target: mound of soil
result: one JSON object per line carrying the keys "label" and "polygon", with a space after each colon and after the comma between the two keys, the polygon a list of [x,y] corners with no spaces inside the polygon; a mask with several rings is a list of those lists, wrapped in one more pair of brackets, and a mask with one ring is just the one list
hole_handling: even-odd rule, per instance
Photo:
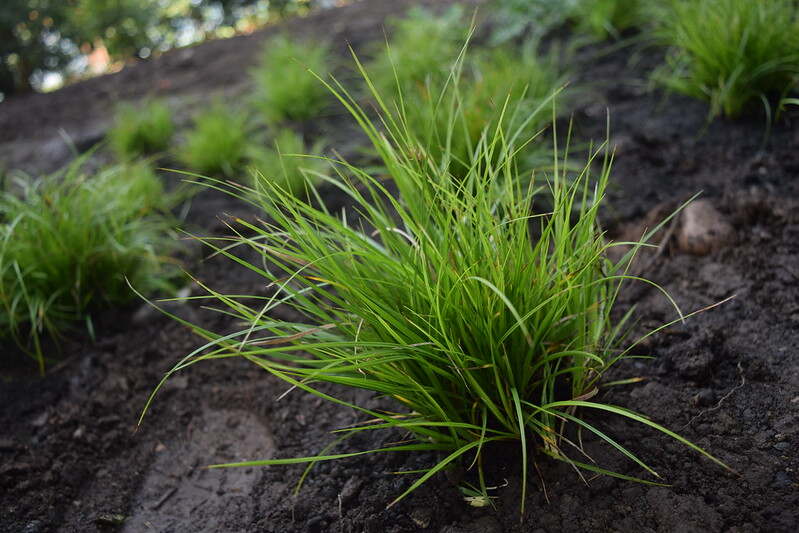
{"label": "mound of soil", "polygon": [[[423,468],[437,460],[433,455],[370,455],[316,465],[297,496],[292,493],[303,466],[209,470],[203,466],[230,461],[318,454],[333,438],[330,430],[360,421],[359,414],[296,391],[277,401],[286,386],[243,361],[227,360],[192,366],[169,381],[138,430],[137,419],[154,386],[174,363],[201,344],[177,322],[140,308],[120,309],[98,319],[96,343],[76,334],[62,344],[62,362],[41,379],[18,353],[4,357],[0,392],[0,530],[13,532],[78,531],[250,531],[435,532],[576,531],[793,532],[799,523],[799,219],[797,208],[799,117],[789,114],[768,132],[760,117],[707,122],[705,104],[640,89],[651,66],[645,61],[631,63],[626,48],[601,55],[592,47],[577,55],[575,72],[588,87],[574,116],[578,140],[604,140],[608,110],[616,153],[612,184],[603,218],[610,235],[641,234],[667,206],[678,205],[700,191],[710,218],[698,212],[669,225],[654,239],[664,245],[638,259],[636,270],[665,288],[686,313],[735,297],[651,337],[639,350],[656,358],[627,361],[614,370],[612,378],[641,377],[638,383],[603,390],[601,400],[635,409],[710,451],[737,471],[730,473],[668,438],[638,425],[594,414],[592,420],[637,453],[661,475],[667,486],[642,485],[607,477],[581,479],[571,467],[536,456],[538,473],[531,478],[523,517],[520,513],[520,460],[516,446],[493,450],[494,461],[487,466],[488,484],[496,487],[494,506],[470,507],[456,488],[463,471],[438,475],[399,504],[385,508],[412,480],[393,472]],[[180,63],[181,50],[125,71],[56,92],[3,103],[2,132],[9,117],[26,109],[49,116],[47,124],[78,128],[102,115],[101,91],[140,95],[159,79],[200,92],[224,85],[246,66],[259,35],[195,47],[196,62]],[[326,33],[363,42],[378,35],[384,15],[412,2],[366,2],[289,23],[296,31]],[[222,258],[211,258],[189,268],[205,283],[224,292],[259,294],[264,282]],[[641,331],[674,319],[675,311],[659,292],[648,285],[630,284],[622,296],[622,311],[635,304]],[[603,466],[632,475],[641,475],[605,444],[586,440],[586,451]],[[222,316],[191,305],[177,305],[171,310],[218,332],[233,327]],[[194,204],[196,220],[213,232],[216,214],[243,207],[216,198]],[[360,434],[335,449],[340,453],[374,448],[402,438],[402,434]],[[368,407],[386,406],[385,400],[366,393],[329,387],[330,393]],[[342,117],[328,120],[330,138],[344,143],[351,125]],[[701,251],[681,243],[690,225],[690,235],[711,239],[712,245]],[[41,142],[34,130],[18,133],[26,143]],[[328,190],[327,203],[344,204],[345,200]],[[82,119],[73,108],[79,104],[87,110]]]}

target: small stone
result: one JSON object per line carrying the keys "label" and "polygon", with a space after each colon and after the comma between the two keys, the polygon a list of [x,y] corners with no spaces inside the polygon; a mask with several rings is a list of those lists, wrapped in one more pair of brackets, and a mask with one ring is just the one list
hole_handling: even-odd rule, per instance
{"label": "small stone", "polygon": [[37,533],[43,530],[43,523],[39,520],[33,520],[27,524],[23,530],[23,533]]}
{"label": "small stone", "polygon": [[790,477],[787,472],[782,471],[775,473],[774,480],[771,485],[776,488],[786,488],[790,487],[794,485],[794,481]]}
{"label": "small stone", "polygon": [[790,443],[789,443],[785,441],[781,441],[773,445],[773,448],[779,451],[787,451],[790,447]]}
{"label": "small stone", "polygon": [[691,402],[694,407],[705,407],[710,405],[714,403],[715,399],[715,393],[710,389],[702,389],[696,394],[691,398]]}
{"label": "small stone", "polygon": [[114,513],[101,513],[95,518],[95,522],[99,527],[108,526],[118,526],[122,524],[126,519],[125,515]]}
{"label": "small stone", "polygon": [[40,427],[46,424],[49,418],[49,414],[47,412],[43,412],[38,416],[31,421],[31,425],[35,427]]}
{"label": "small stone", "polygon": [[112,415],[103,416],[97,420],[97,425],[103,427],[108,427],[117,425],[121,420],[120,416]]}
{"label": "small stone", "polygon": [[74,431],[72,437],[75,439],[79,439],[84,435],[85,431],[85,426],[81,425]]}
{"label": "small stone", "polygon": [[347,480],[342,489],[340,495],[342,505],[347,506],[351,504],[353,500],[357,497],[364,482],[358,476],[352,476]]}
{"label": "small stone", "polygon": [[313,532],[326,530],[326,516],[321,514],[313,517],[308,520],[306,524],[306,531]]}
{"label": "small stone", "polygon": [[427,507],[417,507],[412,510],[409,514],[412,521],[420,528],[425,529],[429,527],[432,518],[433,512],[431,508]]}
{"label": "small stone", "polygon": [[189,383],[188,376],[182,375],[184,376],[176,376],[169,379],[166,383],[164,387],[167,390],[183,390],[187,388]]}
{"label": "small stone", "polygon": [[735,238],[735,230],[723,215],[707,200],[697,200],[685,207],[680,215],[680,226],[676,236],[679,249],[684,252],[696,255],[704,255],[718,250],[734,242]]}

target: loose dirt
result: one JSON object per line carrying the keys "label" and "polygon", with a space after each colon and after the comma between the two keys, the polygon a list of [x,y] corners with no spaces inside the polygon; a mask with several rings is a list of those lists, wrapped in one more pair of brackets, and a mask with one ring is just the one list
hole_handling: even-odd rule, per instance
{"label": "loose dirt", "polygon": [[[686,313],[734,296],[729,302],[669,328],[644,343],[637,352],[655,357],[624,362],[610,378],[641,377],[641,382],[603,390],[601,400],[636,409],[700,445],[737,470],[732,474],[656,432],[609,417],[591,417],[650,464],[669,486],[648,486],[605,477],[582,480],[572,468],[536,456],[540,475],[533,475],[522,522],[519,513],[519,452],[514,446],[492,449],[487,482],[494,487],[495,507],[469,507],[456,488],[463,471],[437,476],[398,505],[385,508],[413,479],[392,473],[433,465],[435,455],[376,455],[316,465],[296,498],[292,493],[303,466],[208,471],[205,466],[226,461],[312,455],[332,441],[331,430],[361,420],[356,413],[296,391],[277,401],[287,387],[243,361],[228,360],[191,367],[169,382],[138,430],[136,422],[149,394],[167,369],[201,343],[180,325],[161,315],[139,311],[139,303],[98,317],[96,343],[75,332],[62,343],[60,362],[40,379],[28,361],[6,344],[0,391],[0,530],[12,532],[168,531],[365,532],[546,532],[571,531],[794,532],[799,524],[799,176],[799,116],[789,113],[767,133],[761,116],[707,122],[703,103],[644,90],[642,82],[658,57],[632,62],[629,47],[597,57],[595,47],[577,55],[578,81],[589,85],[574,116],[577,140],[604,140],[607,111],[616,150],[613,184],[602,220],[611,237],[647,225],[647,214],[665,204],[677,205],[697,193],[728,223],[734,235],[696,256],[676,241],[677,231],[660,236],[672,244],[639,259],[641,273],[664,287]],[[60,165],[64,155],[39,152],[61,129],[101,138],[107,109],[116,97],[142,96],[151,90],[179,99],[241,84],[259,43],[267,32],[172,52],[162,58],[46,95],[34,95],[0,104],[0,153],[12,156],[6,163],[38,169]],[[361,44],[380,36],[383,17],[412,2],[366,2],[289,23],[291,31],[326,34]],[[675,318],[675,311],[659,292],[644,284],[630,284],[622,296],[622,311],[633,305],[641,332]],[[219,257],[188,265],[203,282],[223,291],[264,291],[263,282]],[[204,233],[223,230],[218,214],[246,208],[213,195],[197,198],[191,219]],[[601,465],[633,475],[641,475],[602,443],[586,440],[586,449]],[[337,448],[338,452],[375,448],[404,436],[395,434],[362,434]],[[178,306],[175,311],[218,331],[233,327],[220,316],[193,306]],[[335,142],[347,142],[352,126],[339,114],[319,126]],[[385,406],[387,401],[365,393],[329,387],[330,392],[369,407]],[[325,201],[339,206],[346,202],[329,190]]]}

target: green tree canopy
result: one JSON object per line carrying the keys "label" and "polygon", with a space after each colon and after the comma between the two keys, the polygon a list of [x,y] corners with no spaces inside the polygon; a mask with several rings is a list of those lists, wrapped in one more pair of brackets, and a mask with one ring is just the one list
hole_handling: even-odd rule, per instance
{"label": "green tree canopy", "polygon": [[7,95],[19,91],[29,90],[43,72],[61,72],[74,60],[97,46],[104,46],[113,60],[149,56],[153,50],[162,50],[200,40],[219,34],[221,28],[232,28],[244,20],[259,23],[310,9],[323,2],[319,0],[1,0],[0,5],[0,93]]}

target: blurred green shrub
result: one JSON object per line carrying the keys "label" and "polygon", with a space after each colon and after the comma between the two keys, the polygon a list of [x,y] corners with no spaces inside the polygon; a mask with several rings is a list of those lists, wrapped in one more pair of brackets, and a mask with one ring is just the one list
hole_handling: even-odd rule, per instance
{"label": "blurred green shrub", "polygon": [[187,133],[185,143],[178,153],[179,159],[190,171],[209,176],[232,175],[242,162],[245,155],[249,135],[247,116],[243,111],[234,110],[217,99],[209,108],[199,114],[195,119],[194,127]]}
{"label": "blurred green shrub", "polygon": [[784,97],[788,92],[796,90],[799,79],[799,7],[794,0],[671,0],[648,7],[648,12],[655,25],[655,37],[664,45],[669,47],[666,64],[655,72],[655,79],[671,89],[691,96],[709,101],[711,116],[722,114],[732,117],[739,115],[750,103],[761,101],[770,115],[769,96]]}
{"label": "blurred green shrub", "polygon": [[425,9],[417,7],[410,9],[405,17],[390,21],[389,45],[382,44],[368,67],[369,75],[378,91],[384,97],[396,98],[400,94],[414,87],[423,86],[428,78],[445,76],[456,59],[467,36],[468,24],[464,18],[463,9],[456,5],[439,15]]}
{"label": "blurred green shrub", "polygon": [[169,289],[169,278],[176,272],[166,255],[174,248],[174,239],[169,233],[171,222],[165,211],[168,206],[160,180],[144,162],[113,166],[91,174],[83,170],[86,156],[56,174],[37,179],[22,176],[14,184],[21,194],[5,191],[0,197],[0,332],[5,332],[37,360],[42,372],[46,363],[40,340],[42,334],[57,335],[74,322],[88,318],[94,309],[120,303],[135,297],[126,280],[143,293]]}
{"label": "blurred green shrub", "polygon": [[322,111],[329,100],[329,93],[314,75],[326,78],[331,69],[332,61],[329,49],[326,44],[295,40],[283,35],[268,40],[264,47],[259,66],[251,72],[255,83],[255,104],[268,124],[287,120],[302,120],[314,117]]}
{"label": "blurred green shrub", "polygon": [[114,119],[114,124],[108,134],[109,142],[111,147],[119,159],[128,160],[140,156],[162,152],[168,149],[174,130],[171,112],[168,106],[164,102],[154,100],[141,104],[123,103],[117,108]]}
{"label": "blurred green shrub", "polygon": [[611,37],[618,37],[621,31],[633,26],[638,22],[641,0],[496,0],[495,25],[492,32],[492,40],[496,43],[506,42],[527,33],[529,37],[539,39],[552,30],[566,23],[572,23],[578,32],[589,35],[594,38],[602,40]]}
{"label": "blurred green shrub", "polygon": [[311,146],[306,145],[302,135],[288,128],[282,128],[275,137],[273,147],[252,149],[250,153],[251,168],[253,183],[257,198],[269,198],[268,192],[275,186],[296,196],[309,197],[309,188],[315,186],[320,180],[319,175],[324,173],[330,167],[326,160],[320,159],[325,141],[319,140]]}

